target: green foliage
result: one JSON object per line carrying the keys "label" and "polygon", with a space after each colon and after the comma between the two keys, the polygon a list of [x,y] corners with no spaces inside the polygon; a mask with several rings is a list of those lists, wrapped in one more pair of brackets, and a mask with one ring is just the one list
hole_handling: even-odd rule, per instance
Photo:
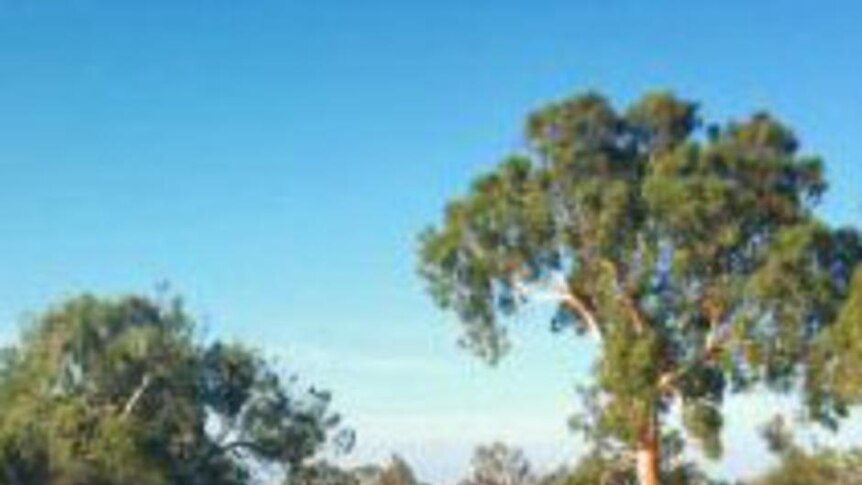
{"label": "green foliage", "polygon": [[461,485],[535,485],[538,480],[534,474],[528,461],[521,450],[516,448],[511,448],[502,443],[497,442],[486,446],[477,447],[471,461],[471,475],[461,481]]}
{"label": "green foliage", "polygon": [[811,367],[809,382],[809,400],[811,407],[817,410],[820,415],[827,419],[831,417],[830,412],[841,416],[846,415],[848,404],[858,402],[862,397],[862,376],[859,371],[862,367],[862,266],[857,270],[850,289],[851,295],[839,314],[837,323],[822,336],[821,343],[816,350],[813,358],[819,365]]}
{"label": "green foliage", "polygon": [[411,466],[402,458],[396,455],[383,465],[372,464],[350,469],[340,468],[325,461],[318,462],[302,468],[299,472],[292,475],[284,482],[289,485],[419,485]]}
{"label": "green foliage", "polygon": [[235,344],[198,344],[193,337],[193,323],[178,301],[162,303],[139,297],[108,299],[84,296],[72,299],[37,317],[19,345],[7,351],[0,375],[0,471],[9,484],[89,484],[246,483],[253,471],[252,462],[296,470],[323,445],[332,430],[338,425],[338,417],[328,412],[329,394],[319,392],[293,396],[279,375],[251,350]]}
{"label": "green foliage", "polygon": [[439,306],[455,311],[464,327],[463,343],[482,358],[495,363],[511,345],[506,335],[511,316],[529,302],[552,301],[557,306],[552,328],[570,327],[599,336],[601,351],[595,367],[596,391],[600,394],[602,415],[594,428],[628,445],[639,442],[679,397],[685,404],[685,425],[712,457],[720,454],[721,402],[727,391],[744,391],[758,382],[783,392],[802,382],[812,417],[828,425],[843,414],[847,403],[860,397],[853,373],[859,363],[842,355],[854,352],[858,357],[859,303],[840,310],[849,296],[851,274],[862,258],[862,243],[856,230],[827,228],[812,211],[826,188],[821,159],[800,153],[798,140],[790,128],[768,114],[759,113],[742,122],[705,124],[695,104],[666,93],[651,93],[621,113],[599,94],[589,93],[546,106],[527,117],[528,151],[507,158],[497,169],[479,177],[466,194],[449,202],[442,223],[421,235],[420,270]]}
{"label": "green foliage", "polygon": [[581,459],[575,468],[566,480],[564,485],[592,485],[597,484],[620,485],[634,485],[638,483],[636,474],[632,464],[618,459],[610,458],[596,454],[592,454]]}
{"label": "green foliage", "polygon": [[[607,431],[614,427],[608,422],[613,418],[600,398],[599,390],[594,387],[581,390],[583,411],[572,418],[571,425],[575,430],[583,433],[590,448],[588,453],[582,457],[571,471],[566,473],[564,482],[569,485],[589,485],[597,483],[612,485],[632,485],[639,483],[631,450],[614,438],[614,434]],[[661,457],[662,483],[682,485],[698,485],[715,484],[696,464],[686,459],[684,437],[677,431],[665,430],[660,441]],[[717,441],[717,434],[709,436]]]}
{"label": "green foliage", "polygon": [[285,481],[285,485],[360,485],[360,481],[356,474],[333,465],[324,461],[303,467],[287,477]]}
{"label": "green foliage", "polygon": [[845,484],[852,485],[862,483],[862,451],[856,450],[842,452],[835,450],[822,450],[810,453],[795,448],[783,454],[780,465],[752,484],[755,485],[828,485]]}
{"label": "green foliage", "polygon": [[[635,485],[639,483],[634,463],[620,455],[610,455],[603,453],[593,452],[581,458],[577,464],[562,483],[566,485]],[[661,483],[668,485],[716,485],[720,483],[709,479],[694,463],[682,460],[678,454],[679,449],[675,449],[665,457]],[[675,438],[671,436],[666,436],[669,445]]]}
{"label": "green foliage", "polygon": [[412,469],[406,461],[397,455],[392,457],[389,463],[384,467],[379,476],[378,485],[419,485]]}
{"label": "green foliage", "polygon": [[720,457],[722,453],[722,444],[720,438],[720,433],[723,423],[723,419],[720,411],[713,403],[696,401],[694,402],[686,403],[683,408],[683,423],[689,434],[698,440],[705,455],[710,458],[716,459]]}

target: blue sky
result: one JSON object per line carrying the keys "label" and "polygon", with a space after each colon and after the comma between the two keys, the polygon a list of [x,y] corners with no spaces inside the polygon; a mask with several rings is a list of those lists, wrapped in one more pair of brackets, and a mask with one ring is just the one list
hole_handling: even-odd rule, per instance
{"label": "blue sky", "polygon": [[[445,200],[463,190],[472,176],[523,145],[520,133],[523,114],[543,102],[588,88],[601,89],[621,105],[652,88],[669,88],[703,103],[706,116],[722,120],[766,107],[795,126],[806,148],[826,156],[832,188],[822,213],[834,223],[862,222],[862,116],[860,7],[854,2],[764,2],[504,1],[375,2],[178,0],[45,2],[0,0],[0,337],[12,339],[23,314],[82,290],[110,293],[151,290],[164,279],[185,296],[212,336],[236,337],[255,344],[304,376],[334,389],[338,406],[359,431],[360,443],[353,460],[377,459],[397,450],[415,462],[423,478],[451,481],[462,473],[472,445],[498,437],[519,443],[541,464],[550,465],[573,455],[578,447],[565,430],[565,419],[574,406],[572,389],[589,365],[589,346],[570,337],[549,335],[539,310],[520,319],[516,352],[498,369],[488,369],[455,347],[456,323],[432,306],[414,272],[415,233],[438,217]],[[734,422],[725,472],[735,474],[755,468],[751,411]]]}

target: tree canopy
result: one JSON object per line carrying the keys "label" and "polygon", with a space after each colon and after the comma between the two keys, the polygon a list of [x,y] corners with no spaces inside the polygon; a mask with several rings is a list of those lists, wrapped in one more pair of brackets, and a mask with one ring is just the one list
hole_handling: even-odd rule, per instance
{"label": "tree canopy", "polygon": [[711,457],[720,455],[721,403],[725,395],[761,385],[777,391],[804,388],[809,417],[833,426],[859,394],[857,385],[847,353],[861,355],[851,342],[862,326],[857,298],[850,298],[852,274],[862,258],[862,244],[857,230],[831,228],[813,212],[827,187],[821,158],[801,152],[799,140],[791,128],[771,115],[760,112],[743,121],[707,123],[701,117],[696,103],[661,92],[649,94],[620,112],[600,94],[587,93],[547,105],[527,116],[525,151],[508,156],[497,168],[477,178],[467,193],[448,203],[442,222],[421,234],[420,270],[439,306],[455,311],[464,327],[463,344],[483,358],[495,363],[510,347],[506,329],[512,315],[529,302],[551,302],[557,308],[551,327],[592,334],[600,348],[593,375],[602,410],[594,428],[626,449],[638,449],[642,481],[658,483],[662,424],[671,406],[681,404],[684,427]]}
{"label": "tree canopy", "polygon": [[782,455],[780,465],[752,482],[752,485],[819,485],[852,484],[862,483],[862,451],[858,450],[843,451],[823,449],[810,453],[797,448],[793,448]]}
{"label": "tree canopy", "polygon": [[291,475],[285,483],[289,485],[416,485],[420,484],[409,464],[398,455],[394,455],[384,465],[370,464],[352,468],[346,468],[340,467],[324,460],[309,465],[302,468],[299,473]]}
{"label": "tree canopy", "polygon": [[0,467],[3,483],[18,484],[224,484],[247,483],[261,471],[294,472],[340,432],[339,417],[329,410],[330,393],[314,390],[298,392],[293,384],[249,347],[224,342],[201,343],[196,340],[194,323],[177,299],[165,302],[141,297],[105,298],[83,296],[71,299],[36,317],[19,344],[5,350],[0,372]]}
{"label": "tree canopy", "polygon": [[477,447],[471,461],[471,472],[469,477],[461,480],[460,485],[534,485],[539,481],[534,473],[529,462],[520,449],[509,447],[502,443],[497,442],[492,444]]}

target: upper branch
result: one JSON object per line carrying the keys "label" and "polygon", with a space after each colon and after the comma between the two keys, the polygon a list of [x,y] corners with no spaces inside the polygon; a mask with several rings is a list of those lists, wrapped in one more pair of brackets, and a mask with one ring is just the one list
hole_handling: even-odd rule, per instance
{"label": "upper branch", "polygon": [[612,261],[604,259],[601,263],[611,274],[618,294],[618,298],[619,302],[628,315],[637,332],[641,334],[646,331],[649,327],[648,319],[632,295],[632,291],[623,284],[620,273],[619,266]]}
{"label": "upper branch", "polygon": [[603,334],[594,310],[584,297],[577,294],[563,278],[557,277],[544,287],[530,287],[519,278],[514,278],[513,285],[516,291],[521,295],[541,301],[551,301],[563,305],[581,319],[589,332],[598,341],[603,341]]}
{"label": "upper branch", "polygon": [[150,385],[152,381],[152,377],[150,373],[145,373],[141,382],[124,405],[121,416],[124,420],[132,413],[135,407],[142,397],[144,393]]}

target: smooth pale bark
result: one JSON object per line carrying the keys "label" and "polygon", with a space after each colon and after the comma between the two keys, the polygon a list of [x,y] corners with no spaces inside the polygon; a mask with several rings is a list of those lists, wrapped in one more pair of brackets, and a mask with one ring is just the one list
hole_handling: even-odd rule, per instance
{"label": "smooth pale bark", "polygon": [[660,485],[660,471],[661,453],[660,440],[657,420],[655,416],[652,416],[649,423],[642,430],[636,455],[636,459],[637,473],[640,485]]}

